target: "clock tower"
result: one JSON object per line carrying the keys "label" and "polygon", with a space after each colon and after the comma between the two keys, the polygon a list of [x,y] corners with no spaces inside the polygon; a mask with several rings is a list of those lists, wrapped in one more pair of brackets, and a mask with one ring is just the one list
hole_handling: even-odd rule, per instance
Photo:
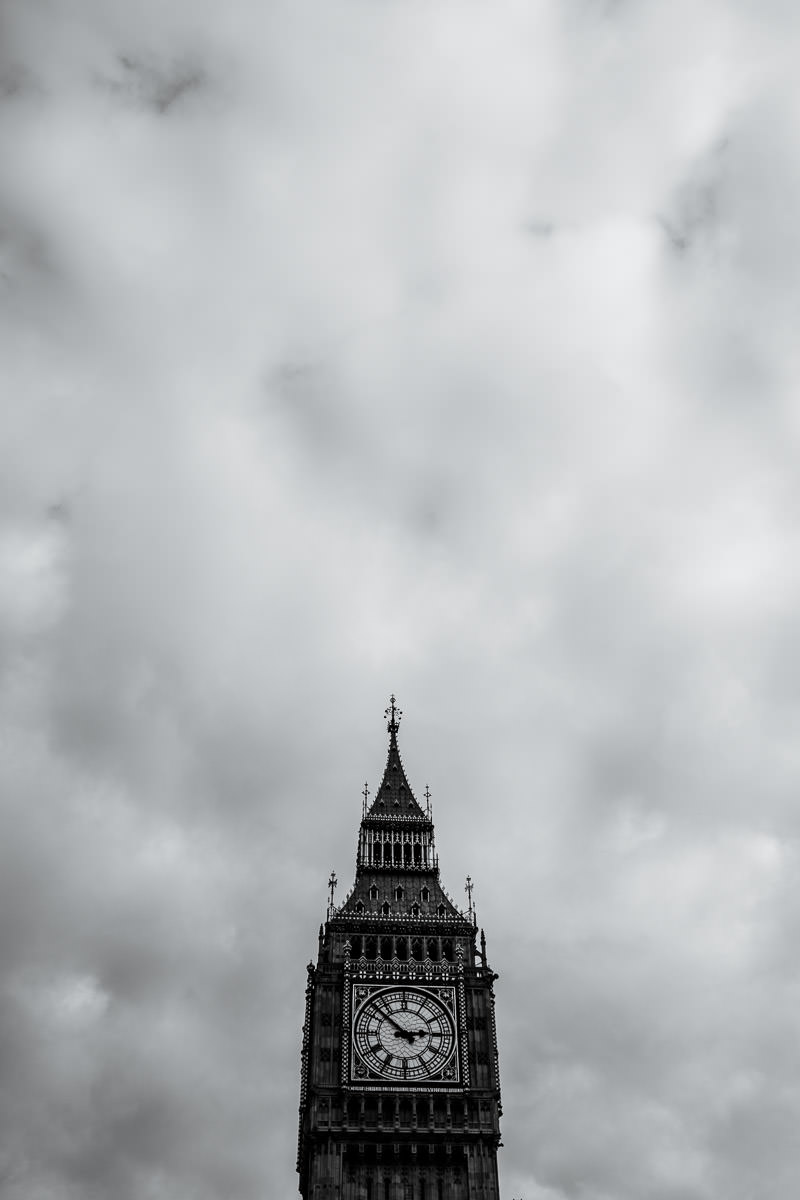
{"label": "clock tower", "polygon": [[469,877],[467,913],[459,910],[441,886],[428,788],[422,808],[409,786],[398,749],[399,710],[393,696],[386,712],[390,746],[383,778],[371,804],[365,784],[354,884],[342,904],[334,905],[335,874],[329,879],[330,897],[325,923],[320,927],[317,963],[309,963],[302,1051],[298,1164],[300,1193],[305,1200],[499,1200],[496,1154],[499,1144],[500,1099],[493,988],[496,977],[487,963],[485,936],[477,931]]}

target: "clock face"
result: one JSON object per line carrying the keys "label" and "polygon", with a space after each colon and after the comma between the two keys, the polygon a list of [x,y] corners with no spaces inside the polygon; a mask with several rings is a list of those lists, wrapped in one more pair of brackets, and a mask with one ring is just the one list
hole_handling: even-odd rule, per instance
{"label": "clock face", "polygon": [[427,988],[394,985],[390,987],[355,986],[354,990],[353,1025],[354,1075],[361,1080],[371,1077],[400,1082],[414,1083],[423,1080],[453,1081],[456,1077],[455,993],[451,987]]}

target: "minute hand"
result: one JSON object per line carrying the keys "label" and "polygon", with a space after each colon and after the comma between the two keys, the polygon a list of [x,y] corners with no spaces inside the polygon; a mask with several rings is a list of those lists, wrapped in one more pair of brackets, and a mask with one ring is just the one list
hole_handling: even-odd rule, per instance
{"label": "minute hand", "polygon": [[385,1018],[401,1033],[405,1035],[409,1032],[396,1022],[389,1012],[381,1008],[376,1008],[376,1011]]}

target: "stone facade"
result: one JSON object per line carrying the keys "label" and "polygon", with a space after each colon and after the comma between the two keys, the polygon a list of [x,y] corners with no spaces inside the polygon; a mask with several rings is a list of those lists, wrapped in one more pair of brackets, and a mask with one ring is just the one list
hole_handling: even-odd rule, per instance
{"label": "stone facade", "polygon": [[300,1123],[297,1167],[303,1200],[499,1200],[496,1153],[499,1145],[500,1097],[493,986],[497,977],[487,964],[483,932],[478,943],[474,912],[461,913],[441,885],[429,803],[422,809],[408,783],[398,749],[399,713],[392,698],[388,716],[389,750],[383,780],[370,807],[364,801],[353,886],[341,906],[330,904],[325,924],[320,927],[317,963],[309,963],[301,1065]]}

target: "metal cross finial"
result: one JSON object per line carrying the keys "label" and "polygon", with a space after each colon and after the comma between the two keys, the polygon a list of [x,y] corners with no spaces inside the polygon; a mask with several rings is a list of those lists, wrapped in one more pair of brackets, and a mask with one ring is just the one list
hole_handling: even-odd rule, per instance
{"label": "metal cross finial", "polygon": [[334,902],[334,894],[338,881],[335,873],[332,869],[328,882],[329,892],[328,915],[329,919],[333,912]]}
{"label": "metal cross finial", "polygon": [[388,722],[387,728],[391,732],[396,733],[402,716],[402,711],[396,705],[396,699],[393,693],[390,697],[390,704],[386,709],[384,715]]}
{"label": "metal cross finial", "polygon": [[363,807],[363,816],[366,817],[369,792],[368,784],[365,780],[365,782],[362,794],[364,798]]}
{"label": "metal cross finial", "polygon": [[431,807],[430,804],[431,794],[428,783],[426,787],[424,794],[426,801],[427,814],[430,816]]}
{"label": "metal cross finial", "polygon": [[466,876],[465,891],[468,896],[468,912],[470,917],[472,917],[474,912],[473,907],[472,895],[473,889],[473,882],[470,875]]}

